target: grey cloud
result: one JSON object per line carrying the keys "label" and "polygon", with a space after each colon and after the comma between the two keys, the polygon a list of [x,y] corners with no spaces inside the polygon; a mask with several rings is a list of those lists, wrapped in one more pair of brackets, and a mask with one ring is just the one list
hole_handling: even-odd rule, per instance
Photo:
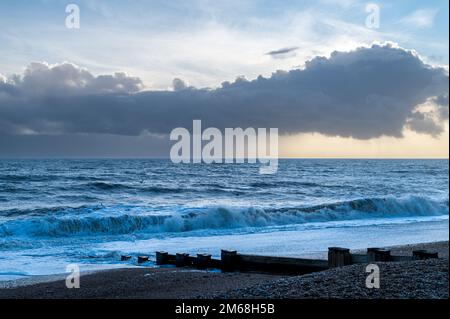
{"label": "grey cloud", "polygon": [[173,81],[173,87],[174,91],[180,91],[188,88],[188,85],[182,80],[178,78],[175,78]]}
{"label": "grey cloud", "polygon": [[50,67],[47,63],[32,62],[25,70],[23,76],[14,76],[11,81],[21,94],[26,95],[74,95],[81,95],[103,93],[132,93],[137,92],[143,88],[143,83],[138,77],[131,77],[122,72],[118,72],[113,75],[103,75],[95,76],[85,69],[76,66],[70,63],[64,63]]}
{"label": "grey cloud", "polygon": [[438,116],[443,120],[448,120],[449,118],[449,95],[447,94],[443,94],[445,95],[441,95],[433,99],[433,102],[437,105],[438,111]]}
{"label": "grey cloud", "polygon": [[295,51],[296,51],[300,48],[296,47],[288,47],[284,48],[267,52],[265,55],[269,55],[274,58],[283,58],[295,56]]}
{"label": "grey cloud", "polygon": [[421,133],[429,134],[433,136],[437,136],[443,132],[443,127],[437,124],[433,119],[430,114],[419,112],[414,112],[408,120],[408,127],[414,131]]}
{"label": "grey cloud", "polygon": [[86,135],[82,134],[68,135],[4,135],[0,134],[0,157],[74,157],[167,157],[170,151],[171,143],[168,139],[145,136],[125,136],[102,134],[92,134]]}
{"label": "grey cloud", "polygon": [[174,82],[175,91],[137,91],[142,84],[139,79],[122,76],[95,76],[72,65],[56,70],[47,67],[35,66],[18,80],[7,83],[0,83],[0,134],[108,134],[137,136],[145,132],[166,134],[176,127],[192,127],[192,119],[201,119],[204,127],[277,127],[282,134],[318,132],[327,135],[367,139],[383,136],[401,137],[405,126],[422,133],[436,135],[441,124],[428,117],[419,120],[414,108],[430,99],[448,94],[448,75],[444,69],[430,67],[422,62],[418,56],[409,51],[389,45],[375,45],[369,48],[362,48],[349,52],[334,52],[329,58],[318,57],[308,62],[303,70],[277,71],[268,78],[260,77],[251,81],[241,78],[233,82],[225,82],[218,89],[198,89],[186,86],[181,80]]}

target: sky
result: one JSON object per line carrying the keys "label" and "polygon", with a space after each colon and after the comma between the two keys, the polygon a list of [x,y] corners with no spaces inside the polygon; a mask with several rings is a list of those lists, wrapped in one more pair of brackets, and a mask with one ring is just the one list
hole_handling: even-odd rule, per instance
{"label": "sky", "polygon": [[[280,132],[280,157],[417,157],[448,158],[448,91],[449,9],[447,0],[422,1],[416,0],[378,1],[336,0],[302,1],[202,1],[110,1],[2,0],[0,6],[0,157],[31,156],[167,157],[171,143],[167,137],[171,129],[180,126],[189,128],[193,119],[200,118],[207,127],[278,127]],[[80,29],[66,28],[66,7],[71,2],[80,7]],[[375,27],[366,23],[374,4],[379,8],[379,25]]]}

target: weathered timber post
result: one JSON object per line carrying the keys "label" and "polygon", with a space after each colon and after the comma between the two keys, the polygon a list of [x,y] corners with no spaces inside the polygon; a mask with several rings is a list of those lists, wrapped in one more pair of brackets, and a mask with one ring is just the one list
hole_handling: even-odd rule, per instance
{"label": "weathered timber post", "polygon": [[370,262],[378,261],[382,262],[386,262],[391,260],[391,251],[389,250],[378,248],[368,248],[367,251],[367,261]]}
{"label": "weathered timber post", "polygon": [[438,253],[436,252],[432,252],[425,250],[414,250],[413,253],[413,259],[416,260],[420,260],[433,259],[438,258]]}
{"label": "weathered timber post", "polygon": [[350,250],[346,248],[334,247],[329,247],[328,250],[328,264],[329,268],[340,267],[351,264],[351,257]]}
{"label": "weathered timber post", "polygon": [[185,253],[176,253],[176,256],[175,263],[177,267],[181,267],[188,266],[189,264],[189,254]]}
{"label": "weathered timber post", "polygon": [[221,259],[222,271],[229,272],[231,272],[237,270],[238,266],[237,265],[238,256],[237,255],[237,251],[221,250]]}
{"label": "weathered timber post", "polygon": [[147,256],[138,256],[138,260],[137,258],[138,263],[142,263],[147,262],[149,261],[149,257]]}
{"label": "weathered timber post", "polygon": [[211,255],[209,254],[197,254],[196,263],[197,268],[202,269],[207,269],[210,264],[211,259]]}
{"label": "weathered timber post", "polygon": [[159,265],[163,265],[167,263],[168,259],[168,253],[163,251],[157,251],[156,254],[156,264]]}

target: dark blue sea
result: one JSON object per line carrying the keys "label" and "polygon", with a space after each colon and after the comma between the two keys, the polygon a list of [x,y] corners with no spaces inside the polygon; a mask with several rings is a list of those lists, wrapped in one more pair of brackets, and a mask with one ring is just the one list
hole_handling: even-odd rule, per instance
{"label": "dark blue sea", "polygon": [[166,250],[172,252],[208,252],[219,256],[221,248],[235,249],[242,252],[287,256],[309,256],[326,251],[328,246],[341,246],[355,248],[448,240],[449,188],[448,160],[346,160],[304,159],[280,160],[277,174],[259,175],[259,164],[174,164],[169,160],[145,159],[45,159],[23,160],[2,159],[0,163],[0,279],[20,278],[35,275],[63,273],[67,264],[76,263],[86,270],[103,268],[136,266],[134,261],[120,262],[120,254],[149,254],[153,260],[155,250]]}

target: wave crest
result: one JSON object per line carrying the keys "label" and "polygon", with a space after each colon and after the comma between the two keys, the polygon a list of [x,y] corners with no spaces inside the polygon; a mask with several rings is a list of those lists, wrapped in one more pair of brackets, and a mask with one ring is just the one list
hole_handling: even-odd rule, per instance
{"label": "wave crest", "polygon": [[0,237],[17,236],[60,237],[76,235],[102,235],[127,234],[140,232],[151,233],[174,232],[182,232],[205,229],[217,229],[276,226],[317,222],[324,222],[372,218],[385,218],[448,215],[448,200],[441,202],[421,197],[410,197],[405,199],[385,198],[370,198],[306,207],[290,207],[274,209],[248,208],[242,209],[219,207],[214,208],[196,209],[184,214],[164,215],[147,215],[125,214],[112,216],[98,215],[94,209],[92,214],[77,216],[73,214],[67,215],[45,216],[20,218],[3,222],[0,226]]}

